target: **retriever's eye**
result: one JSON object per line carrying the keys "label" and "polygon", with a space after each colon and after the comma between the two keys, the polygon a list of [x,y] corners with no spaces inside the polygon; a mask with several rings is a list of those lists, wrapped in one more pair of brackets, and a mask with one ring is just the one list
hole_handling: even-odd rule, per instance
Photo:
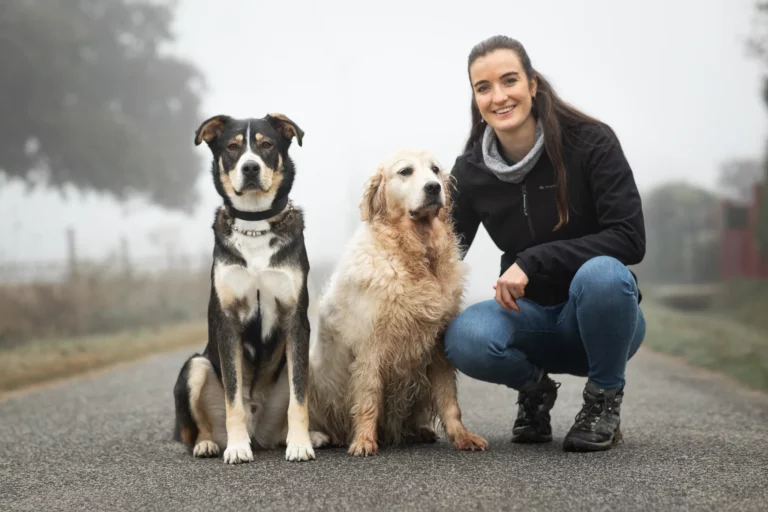
{"label": "retriever's eye", "polygon": [[228,150],[233,151],[237,150],[239,146],[237,143],[230,143],[227,147]]}
{"label": "retriever's eye", "polygon": [[397,173],[403,176],[408,176],[412,174],[413,173],[413,169],[410,167],[406,167],[402,169]]}
{"label": "retriever's eye", "polygon": [[440,170],[436,165],[433,165],[431,168],[432,171],[436,174],[438,174]]}

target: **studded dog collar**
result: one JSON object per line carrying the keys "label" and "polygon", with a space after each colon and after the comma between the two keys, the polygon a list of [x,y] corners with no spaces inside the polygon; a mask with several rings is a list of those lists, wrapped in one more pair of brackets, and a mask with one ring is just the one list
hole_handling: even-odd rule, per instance
{"label": "studded dog collar", "polygon": [[[265,235],[271,231],[270,229],[262,230],[246,230],[238,228],[235,224],[235,219],[231,219],[230,225],[233,230],[244,235],[244,236],[257,237]],[[293,210],[292,204],[288,204],[287,209],[289,212]],[[281,213],[282,209],[281,207],[281,211],[277,213]]]}

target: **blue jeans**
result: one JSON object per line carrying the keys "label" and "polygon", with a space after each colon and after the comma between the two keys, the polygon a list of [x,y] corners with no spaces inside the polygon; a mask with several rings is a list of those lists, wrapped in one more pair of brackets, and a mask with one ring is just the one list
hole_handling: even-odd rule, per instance
{"label": "blue jeans", "polygon": [[626,363],[637,351],[645,335],[645,321],[638,303],[638,289],[633,276],[624,265],[612,257],[602,256],[590,259],[577,271],[570,285],[568,301],[558,305],[544,307],[524,298],[517,301],[521,313],[505,310],[494,300],[479,302],[465,309],[449,324],[445,336],[445,350],[448,360],[461,372],[475,379],[501,384],[519,390],[536,382],[542,372],[552,374],[563,373],[588,377],[600,387],[610,389],[624,387]]}

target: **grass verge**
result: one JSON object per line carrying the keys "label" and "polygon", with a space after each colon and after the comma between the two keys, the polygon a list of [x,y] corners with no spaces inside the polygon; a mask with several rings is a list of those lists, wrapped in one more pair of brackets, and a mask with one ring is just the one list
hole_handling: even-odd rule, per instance
{"label": "grass verge", "polygon": [[654,350],[682,357],[695,365],[721,372],[749,386],[757,389],[768,390],[768,331],[757,328],[753,325],[744,325],[743,321],[736,321],[728,316],[729,312],[718,313],[716,309],[703,312],[682,312],[665,307],[651,300],[644,300],[642,307],[646,319],[647,329],[644,345]]}
{"label": "grass verge", "polygon": [[100,368],[116,363],[138,359],[148,355],[186,346],[197,346],[201,351],[207,338],[207,322],[192,322],[175,324],[153,328],[130,330],[108,335],[97,335],[71,338],[32,340],[16,346],[0,350],[0,392],[6,392]]}

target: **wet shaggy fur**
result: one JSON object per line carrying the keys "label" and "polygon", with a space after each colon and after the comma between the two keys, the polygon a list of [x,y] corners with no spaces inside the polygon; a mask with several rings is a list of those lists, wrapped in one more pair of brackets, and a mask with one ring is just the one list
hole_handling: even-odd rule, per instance
{"label": "wet shaggy fur", "polygon": [[[456,372],[444,356],[443,334],[448,322],[459,312],[466,274],[449,217],[450,197],[446,175],[429,153],[403,151],[392,156],[370,177],[360,206],[363,223],[357,229],[319,302],[318,334],[310,349],[310,428],[327,434],[333,444],[350,444],[349,453],[355,455],[375,455],[379,445],[397,445],[411,441],[436,441],[435,422],[440,420],[451,442],[459,449],[484,450],[488,444],[463,426],[456,396]],[[441,205],[420,209],[405,204],[420,191],[421,182],[438,180],[442,189]],[[404,166],[412,170],[412,175],[402,176],[397,171]],[[419,181],[416,186],[408,188],[408,178]],[[430,201],[418,199],[419,205]]]}

